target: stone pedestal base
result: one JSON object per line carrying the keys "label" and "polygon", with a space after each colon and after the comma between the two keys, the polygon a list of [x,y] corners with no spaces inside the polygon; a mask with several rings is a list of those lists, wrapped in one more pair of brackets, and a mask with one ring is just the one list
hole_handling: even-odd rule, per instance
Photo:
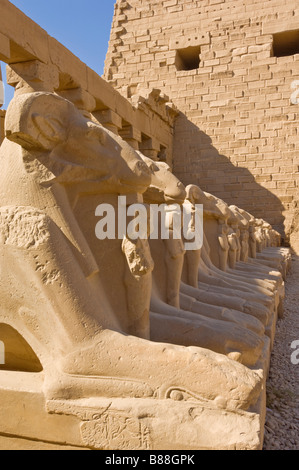
{"label": "stone pedestal base", "polygon": [[258,450],[262,448],[265,408],[265,390],[263,393],[255,410],[233,412],[215,408],[208,402],[199,402],[191,397],[186,401],[143,399],[121,399],[95,398],[70,401],[46,401],[42,392],[43,380],[43,373],[39,374],[12,372],[0,372],[0,398],[1,402],[0,415],[0,449],[29,450],[60,450],[88,449],[103,450]]}

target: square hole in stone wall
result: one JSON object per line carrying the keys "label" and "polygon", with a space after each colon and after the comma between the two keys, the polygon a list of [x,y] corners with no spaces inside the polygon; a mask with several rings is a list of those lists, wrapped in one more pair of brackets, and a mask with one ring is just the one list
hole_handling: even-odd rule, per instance
{"label": "square hole in stone wall", "polygon": [[200,54],[201,50],[200,46],[192,46],[182,49],[178,49],[176,52],[176,59],[175,64],[178,71],[188,71],[192,70],[197,69],[199,68],[200,60]]}
{"label": "square hole in stone wall", "polygon": [[299,54],[299,30],[292,31],[288,31],[280,33],[273,34],[273,53],[274,57],[281,57],[290,56],[295,54]]}
{"label": "square hole in stone wall", "polygon": [[166,162],[167,160],[167,151],[166,147],[165,147],[162,145],[160,145],[160,150],[158,154],[158,160],[162,162]]}

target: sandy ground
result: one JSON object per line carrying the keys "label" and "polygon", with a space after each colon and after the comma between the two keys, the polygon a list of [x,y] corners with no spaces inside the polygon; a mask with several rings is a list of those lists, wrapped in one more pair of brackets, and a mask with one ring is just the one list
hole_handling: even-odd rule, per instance
{"label": "sandy ground", "polygon": [[299,450],[299,364],[292,364],[292,355],[299,360],[299,345],[295,350],[291,348],[292,343],[299,340],[299,257],[294,256],[292,270],[289,275],[286,284],[285,317],[278,322],[276,338],[272,355],[270,373],[267,387],[267,413],[264,450]]}

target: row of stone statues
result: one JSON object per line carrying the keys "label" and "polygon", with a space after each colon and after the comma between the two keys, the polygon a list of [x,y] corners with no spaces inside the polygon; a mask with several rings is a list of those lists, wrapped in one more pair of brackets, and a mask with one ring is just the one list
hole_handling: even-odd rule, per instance
{"label": "row of stone statues", "polygon": [[[127,143],[78,110],[72,103],[52,93],[18,94],[9,106],[6,117],[6,138],[1,148],[0,203],[0,265],[1,281],[0,338],[6,347],[6,363],[0,370],[43,374],[42,393],[53,413],[82,415],[80,400],[108,398],[110,409],[122,400],[128,416],[125,428],[131,426],[132,414],[138,423],[134,437],[111,437],[106,440],[95,426],[82,432],[84,443],[90,448],[131,448],[137,435],[138,448],[155,448],[160,439],[167,449],[173,441],[182,448],[206,447],[202,421],[197,417],[204,412],[206,422],[217,419],[217,432],[213,444],[216,448],[224,445],[219,437],[230,419],[241,419],[243,424],[233,424],[235,445],[247,448],[260,446],[260,429],[250,429],[254,414],[261,425],[264,406],[265,384],[278,314],[283,312],[284,280],[290,265],[290,252],[280,247],[280,236],[265,222],[234,206],[230,206],[194,185],[185,188],[165,163],[155,162],[132,149]],[[204,213],[202,248],[185,251],[184,240],[173,236],[171,228],[169,239],[98,239],[95,232],[96,210],[100,203],[113,206],[117,215],[119,195],[126,196],[127,204],[166,204],[170,213],[185,203],[194,214],[196,205],[202,204]],[[173,428],[159,437],[158,429],[169,426],[162,416],[172,411]],[[191,409],[200,409],[195,420],[190,418]],[[65,412],[66,403],[72,403],[72,411]],[[135,412],[145,402],[143,413]],[[84,404],[85,415],[90,404]]]}

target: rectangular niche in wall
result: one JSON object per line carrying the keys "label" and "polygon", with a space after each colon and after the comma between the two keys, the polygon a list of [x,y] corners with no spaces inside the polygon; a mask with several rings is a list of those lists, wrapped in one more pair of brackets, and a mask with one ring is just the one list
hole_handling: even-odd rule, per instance
{"label": "rectangular niche in wall", "polygon": [[273,34],[273,53],[274,57],[281,57],[290,56],[295,54],[299,54],[299,29],[297,30],[289,31]]}
{"label": "rectangular niche in wall", "polygon": [[177,49],[176,54],[176,59],[175,64],[178,71],[187,71],[194,70],[199,68],[200,60],[200,54],[201,50],[200,46],[189,46],[189,47],[182,49]]}
{"label": "rectangular niche in wall", "polygon": [[158,160],[162,162],[167,162],[167,151],[166,147],[165,147],[162,145],[160,145],[160,150],[158,154]]}

